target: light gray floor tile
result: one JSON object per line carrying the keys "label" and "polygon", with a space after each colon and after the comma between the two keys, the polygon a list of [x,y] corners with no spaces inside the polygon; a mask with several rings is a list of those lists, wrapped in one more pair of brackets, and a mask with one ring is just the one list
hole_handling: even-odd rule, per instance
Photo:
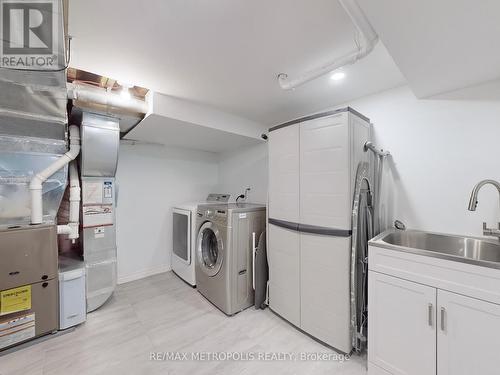
{"label": "light gray floor tile", "polygon": [[227,317],[196,291],[178,278],[171,271],[144,279],[120,285],[111,299],[103,307],[88,315],[88,321],[74,331],[0,357],[0,375],[60,375],[77,374],[81,375],[120,374],[170,375],[199,374],[270,374],[274,375],[295,374],[366,375],[366,361],[364,357],[354,356],[346,362],[330,361],[195,361],[151,361],[151,352],[179,352],[189,354],[198,352],[235,353],[293,353],[299,358],[300,353],[334,352],[296,329],[268,309],[262,310],[248,309],[232,317]]}

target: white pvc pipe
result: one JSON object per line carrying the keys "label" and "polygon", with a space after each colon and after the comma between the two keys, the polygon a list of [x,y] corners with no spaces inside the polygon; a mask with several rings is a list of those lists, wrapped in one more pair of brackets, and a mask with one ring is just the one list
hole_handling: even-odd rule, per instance
{"label": "white pvc pipe", "polygon": [[95,87],[91,87],[87,85],[81,85],[73,83],[69,83],[67,86],[68,99],[78,100],[86,102],[98,104],[114,108],[122,109],[134,112],[138,112],[144,114],[148,112],[149,107],[146,102],[135,98],[125,98],[120,95],[113,92],[109,92],[104,89]]}
{"label": "white pvc pipe", "polygon": [[359,44],[354,50],[343,56],[317,69],[310,71],[291,81],[286,73],[280,73],[278,76],[278,82],[283,90],[290,90],[314,79],[334,71],[344,66],[354,63],[368,55],[371,52],[378,41],[378,36],[361,9],[355,0],[338,0],[353,22],[359,37]]}
{"label": "white pvc pipe", "polygon": [[68,225],[70,228],[70,233],[67,233],[69,239],[73,240],[73,241],[79,237],[79,224],[80,210],[81,192],[78,173],[77,164],[76,160],[73,160],[69,165],[70,194],[69,198],[70,204],[69,217],[69,221]]}
{"label": "white pvc pipe", "polygon": [[51,176],[70,162],[76,158],[80,151],[80,132],[78,126],[72,124],[69,128],[69,134],[70,146],[68,152],[67,152],[53,163],[43,170],[35,175],[30,182],[29,189],[31,193],[31,224],[41,224],[43,221],[43,211],[42,188],[43,183]]}

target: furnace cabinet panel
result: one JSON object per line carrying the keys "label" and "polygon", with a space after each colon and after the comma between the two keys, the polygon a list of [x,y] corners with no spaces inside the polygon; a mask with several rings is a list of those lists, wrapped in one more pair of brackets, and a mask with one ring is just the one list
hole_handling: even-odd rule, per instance
{"label": "furnace cabinet panel", "polygon": [[[58,329],[58,270],[57,234],[56,225],[44,225],[9,229],[0,232],[0,291],[3,295],[11,293],[17,289],[26,290],[26,296],[23,303],[19,303],[20,300],[10,300],[5,297],[0,299],[0,329],[3,333],[0,337],[0,350],[56,330]],[[6,307],[11,302],[15,309],[5,312]]]}

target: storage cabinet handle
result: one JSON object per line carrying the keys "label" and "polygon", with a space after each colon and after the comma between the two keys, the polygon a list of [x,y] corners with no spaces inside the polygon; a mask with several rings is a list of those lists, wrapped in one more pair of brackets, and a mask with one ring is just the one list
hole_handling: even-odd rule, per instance
{"label": "storage cabinet handle", "polygon": [[433,325],[433,305],[434,304],[430,303],[428,305],[428,325],[432,327]]}
{"label": "storage cabinet handle", "polygon": [[255,289],[255,273],[256,267],[255,267],[256,249],[257,251],[256,244],[256,234],[254,231],[252,234],[252,277],[252,284],[254,291]]}
{"label": "storage cabinet handle", "polygon": [[446,327],[445,326],[445,321],[446,309],[443,307],[441,307],[440,312],[441,330],[444,331],[445,331]]}

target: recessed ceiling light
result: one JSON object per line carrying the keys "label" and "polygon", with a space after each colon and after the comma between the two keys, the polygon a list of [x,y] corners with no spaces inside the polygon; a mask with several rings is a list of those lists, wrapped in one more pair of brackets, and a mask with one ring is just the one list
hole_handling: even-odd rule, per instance
{"label": "recessed ceiling light", "polygon": [[119,81],[116,82],[121,86],[121,90],[120,95],[125,99],[131,99],[131,95],[130,90],[134,85],[127,82]]}
{"label": "recessed ceiling light", "polygon": [[337,72],[332,73],[330,77],[332,81],[337,81],[341,80],[345,78],[345,73],[341,71],[337,71]]}
{"label": "recessed ceiling light", "polygon": [[121,97],[125,99],[129,99],[131,98],[131,94],[130,93],[129,88],[125,87],[123,87],[120,93]]}

